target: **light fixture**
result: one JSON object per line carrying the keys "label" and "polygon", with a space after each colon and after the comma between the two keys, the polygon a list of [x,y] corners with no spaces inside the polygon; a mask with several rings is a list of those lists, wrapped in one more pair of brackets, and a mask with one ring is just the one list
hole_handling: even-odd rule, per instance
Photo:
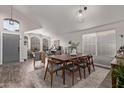
{"label": "light fixture", "polygon": [[124,46],[124,43],[123,45],[124,41],[123,42],[124,35],[122,33],[120,36],[122,40],[121,42],[121,46]]}
{"label": "light fixture", "polygon": [[5,30],[12,31],[19,31],[19,23],[20,25],[19,21],[16,20],[12,18],[13,16],[13,6],[11,6],[10,11],[10,18],[5,18],[3,23],[3,27]]}
{"label": "light fixture", "polygon": [[80,9],[78,11],[78,15],[77,13],[78,20],[79,22],[83,22],[85,16],[85,12],[87,9],[87,7],[85,6],[80,5]]}

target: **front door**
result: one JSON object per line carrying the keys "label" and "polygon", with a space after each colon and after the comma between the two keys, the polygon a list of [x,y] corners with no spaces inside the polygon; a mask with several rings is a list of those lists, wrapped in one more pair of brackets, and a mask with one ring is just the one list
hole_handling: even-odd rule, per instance
{"label": "front door", "polygon": [[20,46],[19,41],[19,35],[13,34],[11,34],[3,33],[3,64],[17,62],[19,62],[19,44]]}

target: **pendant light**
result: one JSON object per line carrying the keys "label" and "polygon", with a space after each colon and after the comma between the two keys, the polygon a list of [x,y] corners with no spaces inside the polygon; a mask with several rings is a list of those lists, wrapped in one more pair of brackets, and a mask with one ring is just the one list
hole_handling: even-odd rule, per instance
{"label": "pendant light", "polygon": [[83,22],[85,16],[85,12],[87,9],[87,7],[85,6],[80,5],[80,9],[78,11],[78,15],[77,13],[78,20],[79,22]]}
{"label": "pendant light", "polygon": [[4,27],[2,27],[6,30],[11,31],[19,31],[19,23],[20,25],[19,21],[18,21],[14,19],[13,18],[13,6],[11,4],[10,9],[10,18],[5,18],[3,24]]}

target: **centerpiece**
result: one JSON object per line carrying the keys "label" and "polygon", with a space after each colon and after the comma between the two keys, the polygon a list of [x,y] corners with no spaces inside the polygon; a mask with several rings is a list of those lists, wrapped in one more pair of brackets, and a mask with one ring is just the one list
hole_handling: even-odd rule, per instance
{"label": "centerpiece", "polygon": [[70,41],[68,42],[69,46],[70,47],[68,47],[70,51],[69,50],[69,54],[73,56],[73,55],[77,55],[77,48],[80,43],[79,42],[75,43],[75,42]]}

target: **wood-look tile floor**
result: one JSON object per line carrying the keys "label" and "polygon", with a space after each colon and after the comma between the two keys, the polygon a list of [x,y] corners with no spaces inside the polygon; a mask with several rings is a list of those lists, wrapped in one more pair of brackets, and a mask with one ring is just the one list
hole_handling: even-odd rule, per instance
{"label": "wood-look tile floor", "polygon": [[[1,65],[0,66],[0,87],[3,88],[27,88],[44,87],[50,87],[49,84],[50,86],[50,81],[49,77],[50,78],[49,74],[48,74],[46,79],[45,81],[43,80],[44,72],[43,64],[40,63],[42,62],[36,62],[36,67],[34,70],[33,66],[33,62],[31,61],[28,62],[16,63]],[[101,78],[102,73],[107,72],[105,71],[109,72],[108,71],[101,68],[96,68],[96,71],[92,73],[90,74],[92,75],[88,75],[87,73],[87,77],[86,80],[82,79],[83,80],[79,80],[78,74],[76,75],[78,78],[75,77],[76,81],[75,79],[75,85],[77,85],[77,87],[86,87],[81,85],[86,85],[82,83],[84,83],[84,80],[87,85],[89,83],[87,82],[88,78],[91,80],[97,80],[94,78],[92,78],[100,74],[99,79],[101,79],[105,81],[103,83],[107,81],[105,80],[103,79],[105,78]],[[66,82],[67,86],[63,86],[62,82],[61,73],[62,72],[58,73],[59,75],[54,77],[54,82],[53,87],[72,87],[71,84],[71,76],[68,72],[69,75],[66,74],[66,80],[67,78]],[[81,84],[79,83],[82,82]],[[110,81],[109,83],[111,83]],[[106,87],[105,85],[104,87]]]}
{"label": "wood-look tile floor", "polygon": [[14,88],[19,87],[23,87],[21,88],[26,87],[29,88],[27,87],[31,88],[34,87],[30,79],[28,79],[28,75],[27,73],[34,70],[32,63],[33,62],[24,62],[22,63],[15,63],[0,65],[0,87],[5,87],[3,88],[10,87],[16,87]]}

